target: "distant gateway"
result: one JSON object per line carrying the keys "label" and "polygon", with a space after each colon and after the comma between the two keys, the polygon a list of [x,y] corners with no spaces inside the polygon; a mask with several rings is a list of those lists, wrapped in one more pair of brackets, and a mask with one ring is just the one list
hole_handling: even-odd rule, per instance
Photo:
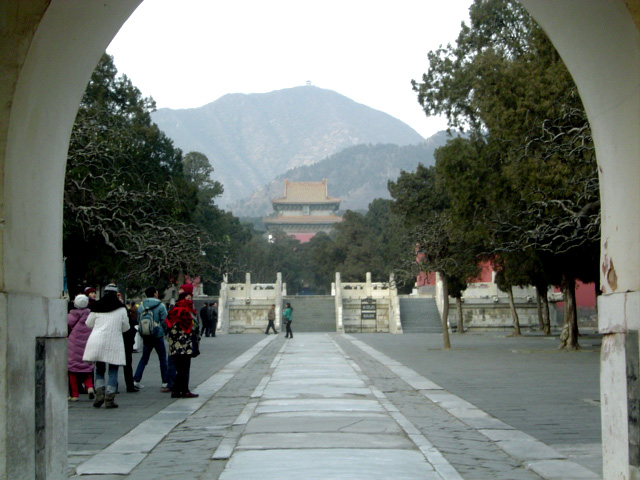
{"label": "distant gateway", "polygon": [[275,211],[272,216],[264,218],[263,222],[270,236],[279,230],[289,236],[292,236],[303,243],[307,242],[319,232],[329,233],[334,225],[342,221],[342,217],[335,215],[342,200],[328,196],[328,179],[324,179],[320,182],[294,182],[284,179],[284,193],[283,197],[271,200]]}

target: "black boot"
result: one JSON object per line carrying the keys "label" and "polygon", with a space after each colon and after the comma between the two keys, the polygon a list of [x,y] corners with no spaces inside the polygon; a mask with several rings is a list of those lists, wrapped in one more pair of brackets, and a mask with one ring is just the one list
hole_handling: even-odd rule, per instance
{"label": "black boot", "polygon": [[107,409],[114,408],[118,408],[118,405],[114,402],[116,393],[107,393],[105,399],[105,408]]}
{"label": "black boot", "polygon": [[93,407],[97,408],[101,407],[105,400],[105,387],[100,387],[95,390],[95,399],[93,403]]}

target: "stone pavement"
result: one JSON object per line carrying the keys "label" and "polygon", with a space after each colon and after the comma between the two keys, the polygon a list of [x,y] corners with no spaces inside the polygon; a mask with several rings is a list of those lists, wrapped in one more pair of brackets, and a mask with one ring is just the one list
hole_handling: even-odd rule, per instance
{"label": "stone pavement", "polygon": [[157,361],[152,356],[142,382],[148,386],[139,393],[118,395],[119,410],[94,409],[86,398],[69,406],[70,477],[79,480],[151,479],[180,478],[233,480],[270,479],[564,479],[597,479],[600,466],[598,409],[598,338],[582,339],[587,348],[577,353],[555,351],[556,342],[543,337],[508,338],[494,334],[452,336],[453,351],[441,351],[441,336],[426,334],[400,335],[344,335],[298,334],[290,341],[281,336],[231,335],[203,339],[202,355],[192,362],[191,386],[200,398],[173,400],[161,392]]}

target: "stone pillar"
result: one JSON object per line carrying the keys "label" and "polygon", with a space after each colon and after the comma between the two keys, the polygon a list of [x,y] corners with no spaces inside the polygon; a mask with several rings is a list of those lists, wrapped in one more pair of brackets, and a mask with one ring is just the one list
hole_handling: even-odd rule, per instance
{"label": "stone pillar", "polygon": [[276,317],[275,322],[276,330],[280,330],[281,326],[282,313],[283,301],[283,290],[282,275],[279,271],[276,278],[276,295],[275,304],[276,306],[275,311]]}
{"label": "stone pillar", "polygon": [[343,302],[342,295],[341,276],[340,272],[336,272],[335,287],[335,305],[336,327],[336,333],[344,333],[343,318]]}
{"label": "stone pillar", "polygon": [[217,330],[224,334],[229,334],[229,317],[228,294],[228,285],[227,281],[228,277],[226,274],[223,276],[224,280],[220,286],[218,310],[218,323]]}
{"label": "stone pillar", "polygon": [[248,271],[245,277],[245,300],[247,304],[251,303],[252,294],[251,275]]}
{"label": "stone pillar", "polygon": [[604,478],[617,478],[632,479],[639,478],[640,454],[640,425],[638,416],[640,408],[638,375],[640,350],[638,343],[638,332],[640,328],[640,292],[603,294],[598,298],[599,330],[603,335],[600,376],[601,388],[601,410],[603,445],[603,462]]}
{"label": "stone pillar", "polygon": [[367,272],[366,275],[365,296],[367,298],[371,298],[373,295],[372,281],[372,277],[370,272]]}
{"label": "stone pillar", "polygon": [[389,287],[389,329],[390,333],[403,333],[400,315],[400,304],[394,275],[393,272],[390,276]]}

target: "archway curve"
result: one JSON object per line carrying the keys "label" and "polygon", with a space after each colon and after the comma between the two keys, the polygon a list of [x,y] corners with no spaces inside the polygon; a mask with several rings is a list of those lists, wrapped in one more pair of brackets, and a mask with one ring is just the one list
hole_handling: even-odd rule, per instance
{"label": "archway curve", "polygon": [[[0,375],[0,410],[6,413],[0,424],[0,478],[34,478],[36,470],[46,468],[52,478],[64,478],[60,460],[67,452],[54,444],[54,432],[66,431],[66,395],[55,395],[57,389],[66,390],[66,381],[56,369],[66,359],[55,340],[65,338],[64,304],[61,300],[62,200],[67,147],[75,114],[85,86],[102,52],[141,0],[39,0],[24,3],[0,0],[0,12],[5,16],[0,53],[4,75],[0,81],[0,160],[3,166],[0,322],[0,352],[5,368]],[[603,419],[605,478],[628,478],[632,455],[629,432],[626,365],[629,358],[638,368],[638,353],[625,348],[627,336],[640,330],[640,252],[636,246],[640,236],[640,56],[639,9],[632,0],[586,0],[582,2],[520,0],[549,35],[575,79],[592,126],[600,170],[603,213],[602,285],[606,293],[600,303],[600,328],[605,335],[602,365]],[[36,451],[38,442],[33,404],[37,387],[51,393],[43,407],[45,419],[44,447],[49,464],[25,460],[24,451]],[[53,373],[40,387],[32,377],[20,382],[14,380],[36,369],[35,338],[50,339],[45,356]]]}

